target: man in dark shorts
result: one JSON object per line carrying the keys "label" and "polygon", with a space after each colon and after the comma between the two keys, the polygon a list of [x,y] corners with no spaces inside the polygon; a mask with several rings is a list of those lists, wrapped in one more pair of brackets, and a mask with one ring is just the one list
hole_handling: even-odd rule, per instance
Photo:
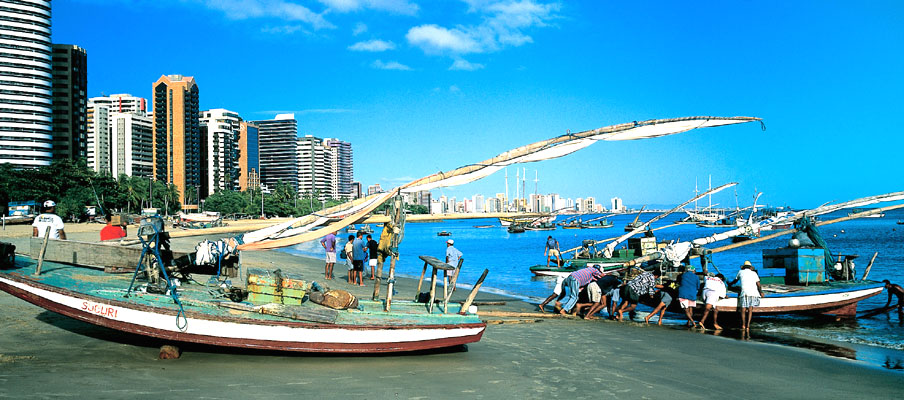
{"label": "man in dark shorts", "polygon": [[370,280],[375,280],[375,269],[377,265],[378,259],[378,242],[373,239],[371,233],[366,236],[367,240],[367,251],[369,259],[369,263],[371,270]]}
{"label": "man in dark shorts", "polygon": [[[609,306],[611,293],[619,287],[622,282],[615,273],[604,275],[588,285],[588,292],[594,292],[598,290],[600,294],[597,302],[592,304],[583,319],[595,319],[594,315],[601,310],[605,306],[610,317],[613,315],[613,309]],[[595,284],[596,288],[590,286]],[[593,300],[593,296],[591,294],[591,300]]]}
{"label": "man in dark shorts", "polygon": [[647,324],[651,318],[658,313],[658,325],[662,325],[662,320],[666,310],[673,300],[673,299],[677,297],[678,285],[675,281],[665,281],[663,284],[655,285],[655,288],[659,289],[659,294],[653,296],[659,300],[657,305],[650,314],[647,315],[644,319]]}
{"label": "man in dark shorts", "polygon": [[652,272],[645,271],[627,283],[622,289],[622,301],[618,308],[616,320],[623,321],[623,313],[627,312],[631,312],[635,310],[640,300],[640,296],[654,294],[656,282],[661,273],[657,267]]}
{"label": "man in dark shorts", "polygon": [[359,232],[353,242],[353,271],[352,284],[355,285],[363,286],[363,278],[364,264],[367,259],[367,244],[363,237],[363,233]]}

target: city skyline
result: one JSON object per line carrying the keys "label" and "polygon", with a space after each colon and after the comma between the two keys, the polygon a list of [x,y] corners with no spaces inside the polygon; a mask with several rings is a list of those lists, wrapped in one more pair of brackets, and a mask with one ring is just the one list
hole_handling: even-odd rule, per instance
{"label": "city skyline", "polygon": [[[600,144],[566,158],[529,166],[540,171],[540,192],[555,192],[568,197],[625,198],[627,203],[675,204],[693,196],[694,185],[712,174],[714,185],[737,180],[742,205],[756,190],[765,192],[761,202],[802,207],[897,190],[893,146],[900,143],[892,127],[875,117],[901,108],[895,94],[901,91],[901,28],[898,3],[843,4],[822,8],[820,3],[766,3],[751,5],[597,4],[527,1],[410,2],[166,1],[152,3],[76,0],[54,4],[53,42],[77,44],[89,53],[89,98],[106,93],[131,93],[146,98],[146,81],[155,75],[176,73],[194,76],[203,88],[201,109],[228,108],[254,121],[284,111],[298,114],[300,136],[341,137],[367,150],[355,152],[356,181],[390,188],[414,178],[476,162],[530,142],[566,133],[635,120],[692,115],[747,115],[765,118],[766,131],[750,126],[725,127],[644,141]],[[167,48],[114,46],[105,32],[127,27],[139,32],[154,32],[160,42],[177,43]],[[445,188],[445,193],[501,193],[504,179],[500,173],[461,188]],[[225,65],[212,55],[228,50],[254,48],[253,56]],[[734,205],[734,194],[721,192],[715,202]],[[131,65],[128,73],[119,74],[116,63]],[[795,15],[809,16],[802,24]],[[103,24],[105,29],[85,30]]]}

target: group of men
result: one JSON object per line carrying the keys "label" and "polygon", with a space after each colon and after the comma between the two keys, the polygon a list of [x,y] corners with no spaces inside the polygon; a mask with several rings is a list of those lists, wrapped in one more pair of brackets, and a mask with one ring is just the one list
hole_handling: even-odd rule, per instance
{"label": "group of men", "polygon": [[378,258],[378,242],[373,239],[372,235],[368,234],[365,238],[362,232],[359,232],[355,235],[349,235],[345,244],[340,252],[337,252],[337,242],[336,232],[332,232],[321,239],[320,244],[325,250],[326,257],[325,274],[325,279],[333,279],[333,269],[336,262],[337,253],[345,260],[348,268],[348,283],[353,285],[364,286],[364,279],[365,263],[368,263],[371,268],[370,280],[374,279]]}
{"label": "group of men", "polygon": [[[611,319],[622,321],[625,313],[632,314],[644,296],[652,297],[655,306],[652,312],[644,318],[647,324],[651,318],[658,315],[658,324],[661,325],[665,311],[676,298],[687,319],[687,327],[702,328],[711,314],[714,328],[719,331],[717,302],[727,297],[725,277],[721,274],[704,277],[702,285],[702,297],[704,301],[704,311],[700,322],[694,320],[694,309],[698,306],[697,298],[701,291],[701,281],[692,266],[681,266],[676,281],[660,280],[661,272],[658,268],[651,271],[644,271],[627,282],[622,281],[623,275],[617,272],[605,273],[601,268],[591,266],[573,272],[559,282],[552,294],[538,306],[543,313],[547,304],[556,298],[555,307],[559,313],[576,315],[586,308],[583,318],[590,319],[605,307]],[[735,279],[728,286],[739,283],[738,307],[741,313],[741,330],[749,331],[753,307],[759,306],[760,300],[764,295],[759,278],[750,261],[745,261]]]}

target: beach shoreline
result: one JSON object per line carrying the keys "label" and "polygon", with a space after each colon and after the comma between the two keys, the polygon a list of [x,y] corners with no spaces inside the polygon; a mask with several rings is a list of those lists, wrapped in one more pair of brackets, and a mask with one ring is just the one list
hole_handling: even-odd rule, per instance
{"label": "beach shoreline", "polygon": [[[693,398],[719,396],[824,398],[848,395],[889,397],[896,394],[904,380],[903,374],[870,363],[801,347],[760,342],[756,331],[750,341],[733,339],[735,331],[724,331],[724,338],[693,331],[631,323],[540,318],[493,318],[481,341],[467,346],[467,350],[379,356],[346,356],[260,352],[182,344],[183,358],[172,361],[156,360],[160,341],[112,331],[51,313],[1,292],[0,305],[5,310],[0,321],[0,363],[4,371],[0,395],[20,397],[51,397],[85,392],[117,397],[140,395],[186,395],[220,398],[296,394],[374,398],[494,398],[503,396],[588,398],[609,395],[632,398]],[[277,269],[300,273],[307,278],[369,299],[374,288],[369,279],[364,287],[348,285],[344,280],[344,265],[336,265],[335,280],[323,281],[323,261],[278,251],[243,252],[243,267]],[[489,309],[516,312],[534,312],[537,306],[499,294],[480,292],[478,300],[506,301],[504,306],[478,307],[482,312]],[[413,299],[418,280],[399,277],[396,281],[396,299]],[[173,238],[173,250],[189,251],[204,237]],[[96,241],[96,232],[72,230],[72,240]],[[0,240],[27,243],[28,235]],[[463,298],[469,290],[458,289],[454,299]]]}

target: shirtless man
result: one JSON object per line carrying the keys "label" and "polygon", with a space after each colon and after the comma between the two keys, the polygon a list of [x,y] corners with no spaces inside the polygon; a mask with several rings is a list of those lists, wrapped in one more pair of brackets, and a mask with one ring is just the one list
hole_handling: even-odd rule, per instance
{"label": "shirtless man", "polygon": [[884,285],[885,284],[884,288],[888,291],[888,300],[884,308],[888,308],[892,301],[894,295],[898,297],[897,309],[899,314],[904,314],[904,290],[901,286],[896,284],[892,284],[889,280],[883,280]]}

